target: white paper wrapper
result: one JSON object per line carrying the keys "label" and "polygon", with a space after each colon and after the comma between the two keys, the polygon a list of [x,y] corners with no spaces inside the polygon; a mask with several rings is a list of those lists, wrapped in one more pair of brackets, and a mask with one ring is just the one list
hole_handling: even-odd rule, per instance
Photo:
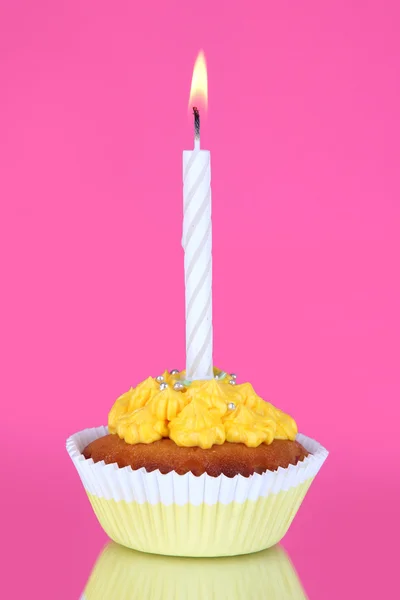
{"label": "white paper wrapper", "polygon": [[104,461],[94,463],[92,459],[85,459],[81,452],[89,443],[108,434],[108,428],[103,426],[84,430],[73,435],[67,441],[67,450],[79,474],[86,491],[91,495],[110,500],[131,502],[169,505],[174,504],[182,506],[188,503],[195,506],[202,504],[213,505],[217,503],[226,504],[233,502],[242,503],[248,500],[253,500],[293,488],[315,477],[328,455],[328,451],[317,442],[299,433],[297,439],[310,454],[297,465],[247,477],[240,475],[230,478],[223,475],[213,477],[206,474],[195,476],[191,473],[180,475],[174,472],[163,474],[157,470],[149,473],[143,468],[134,471],[130,466],[121,468],[116,464],[105,465]]}

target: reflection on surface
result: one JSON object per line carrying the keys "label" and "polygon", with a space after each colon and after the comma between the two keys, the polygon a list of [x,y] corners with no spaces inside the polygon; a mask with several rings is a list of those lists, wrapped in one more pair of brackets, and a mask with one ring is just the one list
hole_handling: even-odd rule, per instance
{"label": "reflection on surface", "polygon": [[278,599],[303,600],[307,598],[289,558],[281,546],[277,546],[255,554],[235,557],[204,559],[169,557],[141,553],[125,548],[114,543],[109,543],[100,555],[88,580],[82,600],[120,600],[124,599],[163,600],[204,600],[213,598],[235,600],[266,600]]}

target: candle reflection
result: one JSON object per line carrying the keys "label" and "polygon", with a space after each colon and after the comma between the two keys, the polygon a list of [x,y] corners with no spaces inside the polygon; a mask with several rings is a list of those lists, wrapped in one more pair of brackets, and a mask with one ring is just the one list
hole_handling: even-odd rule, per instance
{"label": "candle reflection", "polygon": [[137,598],[149,600],[203,600],[215,598],[230,600],[305,600],[306,596],[298,577],[285,551],[279,545],[255,554],[236,557],[205,559],[170,557],[140,553],[118,545],[112,542],[107,545],[100,555],[89,578],[81,600],[120,600],[128,598]]}

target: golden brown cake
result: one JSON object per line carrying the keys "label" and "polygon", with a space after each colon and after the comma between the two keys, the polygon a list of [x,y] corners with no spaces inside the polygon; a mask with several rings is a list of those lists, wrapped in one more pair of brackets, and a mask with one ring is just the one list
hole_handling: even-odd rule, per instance
{"label": "golden brown cake", "polygon": [[167,438],[148,444],[128,444],[113,433],[91,442],[83,451],[84,458],[92,458],[94,462],[104,461],[106,464],[115,463],[120,467],[130,466],[134,469],[145,468],[148,473],[157,469],[164,474],[173,471],[181,475],[191,471],[197,477],[204,473],[216,477],[223,474],[231,478],[239,474],[246,477],[256,473],[260,474],[268,470],[275,471],[280,467],[287,468],[290,464],[295,465],[309,454],[298,442],[289,440],[275,440],[269,445],[261,444],[255,448],[250,448],[241,443],[235,443],[225,442],[221,445],[215,445],[208,449],[204,449],[197,447],[179,447],[172,440]]}

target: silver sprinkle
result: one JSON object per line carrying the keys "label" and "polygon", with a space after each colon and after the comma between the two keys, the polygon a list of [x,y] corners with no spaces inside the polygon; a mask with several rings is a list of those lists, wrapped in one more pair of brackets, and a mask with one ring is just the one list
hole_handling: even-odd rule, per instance
{"label": "silver sprinkle", "polygon": [[218,380],[223,380],[226,376],[226,372],[222,371],[221,372],[217,374],[215,378]]}
{"label": "silver sprinkle", "polygon": [[171,375],[175,375],[179,374],[179,370],[175,369],[171,370],[170,373]]}
{"label": "silver sprinkle", "polygon": [[163,391],[168,388],[168,384],[165,382],[161,382],[159,387],[160,391]]}
{"label": "silver sprinkle", "polygon": [[185,385],[181,382],[176,382],[175,384],[174,382],[173,389],[176,391],[183,391],[185,389]]}
{"label": "silver sprinkle", "polygon": [[235,403],[231,402],[229,403],[228,404],[228,409],[230,410],[234,410],[236,407]]}
{"label": "silver sprinkle", "polygon": [[164,376],[162,375],[160,375],[155,378],[158,383],[162,383],[164,380]]}
{"label": "silver sprinkle", "polygon": [[234,385],[236,385],[236,381],[234,379],[230,379],[229,382],[229,384]]}
{"label": "silver sprinkle", "polygon": [[232,373],[231,375],[231,379],[237,380],[235,379],[237,379],[237,375],[236,373]]}

